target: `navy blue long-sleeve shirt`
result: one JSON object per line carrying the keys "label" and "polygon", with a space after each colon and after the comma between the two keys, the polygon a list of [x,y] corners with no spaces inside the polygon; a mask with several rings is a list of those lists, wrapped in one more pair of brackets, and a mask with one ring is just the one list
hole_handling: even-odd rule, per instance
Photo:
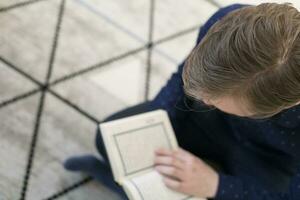
{"label": "navy blue long-sleeve shirt", "polygon": [[[226,123],[230,129],[229,133],[236,143],[235,147],[230,149],[235,149],[231,154],[231,158],[230,173],[219,172],[219,183],[215,200],[232,200],[236,199],[255,200],[273,200],[300,199],[300,105],[295,107],[285,110],[273,117],[263,120],[252,120],[248,118],[240,117],[221,112],[220,116]],[[182,75],[183,62],[178,68],[177,72],[173,73],[171,77],[155,98],[151,102],[152,108],[160,108],[167,111],[175,130],[183,123],[186,116],[190,112],[180,112],[177,107],[184,106],[184,97]],[[201,27],[197,41],[198,44],[212,25],[228,13],[247,5],[235,4],[220,9]]]}

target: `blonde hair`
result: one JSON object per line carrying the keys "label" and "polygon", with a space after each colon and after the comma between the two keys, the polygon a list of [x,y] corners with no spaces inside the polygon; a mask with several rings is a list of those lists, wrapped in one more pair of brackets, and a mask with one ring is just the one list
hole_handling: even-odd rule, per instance
{"label": "blonde hair", "polygon": [[201,99],[204,94],[211,98],[216,98],[231,95],[245,103],[251,112],[264,117],[271,116],[279,112],[284,109],[291,107],[300,101],[300,14],[297,9],[286,3],[282,4],[272,3],[265,3],[255,6],[247,6],[231,12],[225,16],[211,27],[201,42],[197,45],[189,56],[185,63],[182,76],[184,83],[184,90],[187,95],[199,99]]}

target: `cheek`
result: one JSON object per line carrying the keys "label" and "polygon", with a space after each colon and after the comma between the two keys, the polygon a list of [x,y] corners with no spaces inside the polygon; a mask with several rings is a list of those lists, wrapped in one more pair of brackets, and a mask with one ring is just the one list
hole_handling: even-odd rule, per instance
{"label": "cheek", "polygon": [[201,100],[207,105],[212,105],[210,101],[203,99]]}
{"label": "cheek", "polygon": [[239,116],[241,117],[245,117],[249,115],[250,114],[245,113],[244,110],[243,110],[239,107],[237,105],[227,104],[224,104],[220,105],[215,106],[220,110],[226,113]]}

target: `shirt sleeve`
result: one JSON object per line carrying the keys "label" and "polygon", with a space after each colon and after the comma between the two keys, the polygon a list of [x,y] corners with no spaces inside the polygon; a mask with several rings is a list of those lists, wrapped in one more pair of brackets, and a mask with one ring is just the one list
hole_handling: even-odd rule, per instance
{"label": "shirt sleeve", "polygon": [[152,108],[157,109],[162,109],[166,110],[170,118],[173,127],[176,131],[179,125],[179,121],[185,118],[187,112],[187,108],[185,104],[185,98],[183,90],[183,81],[181,77],[182,71],[184,64],[184,62],[179,65],[178,70],[177,72],[172,74],[172,75],[167,82],[167,84],[163,87],[155,98],[151,102],[151,104]]}
{"label": "shirt sleeve", "polygon": [[256,183],[249,180],[242,180],[241,178],[230,175],[222,174],[224,173],[219,173],[219,184],[216,195],[214,199],[215,200],[254,200],[252,199],[259,200],[283,200],[290,199],[290,194],[288,189],[284,192],[276,192],[270,191],[262,187],[257,185]]}

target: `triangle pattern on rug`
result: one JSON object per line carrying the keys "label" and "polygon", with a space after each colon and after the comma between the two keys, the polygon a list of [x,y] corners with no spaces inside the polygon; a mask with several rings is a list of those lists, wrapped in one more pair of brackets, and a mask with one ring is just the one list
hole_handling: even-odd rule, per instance
{"label": "triangle pattern on rug", "polygon": [[0,13],[1,36],[0,55],[14,65],[32,76],[41,82],[44,82],[48,68],[50,55],[54,36],[55,27],[57,22],[57,18],[60,1],[58,0],[52,0],[50,1],[42,1],[26,6],[22,8]]}

